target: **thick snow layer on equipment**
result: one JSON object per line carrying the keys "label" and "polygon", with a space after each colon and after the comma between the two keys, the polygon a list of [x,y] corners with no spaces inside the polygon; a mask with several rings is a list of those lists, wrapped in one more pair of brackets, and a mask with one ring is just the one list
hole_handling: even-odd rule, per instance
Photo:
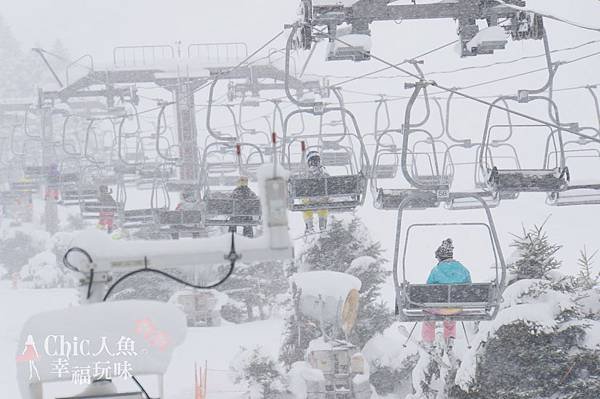
{"label": "thick snow layer on equipment", "polygon": [[324,376],[321,370],[312,368],[307,362],[301,361],[293,363],[291,369],[288,374],[288,379],[289,389],[294,395],[295,399],[306,399],[307,395],[307,382],[324,382],[325,380]]}
{"label": "thick snow layer on equipment", "polygon": [[[79,247],[88,252],[98,269],[107,270],[111,268],[114,270],[135,269],[143,267],[179,267],[199,265],[212,265],[226,263],[225,256],[230,252],[232,235],[228,234],[204,239],[188,240],[189,239],[156,242],[151,240],[114,240],[105,233],[95,229],[89,229],[76,236],[72,243],[72,247]],[[264,236],[252,239],[240,236],[235,236],[235,251],[242,256],[241,262],[250,262],[269,259],[280,259],[289,257],[286,250],[270,250],[269,237]],[[85,257],[78,253],[73,253],[68,257],[73,265],[84,270],[89,265]]]}
{"label": "thick snow layer on equipment", "polygon": [[363,256],[358,258],[357,258],[352,261],[350,266],[347,270],[347,274],[348,273],[355,275],[363,272],[368,270],[371,265],[375,264],[378,261],[372,257],[368,256]]}
{"label": "thick snow layer on equipment", "polygon": [[479,47],[481,43],[486,42],[502,42],[506,41],[506,34],[502,27],[498,26],[494,26],[483,29],[477,33],[475,37],[469,41],[466,45],[468,49]]}
{"label": "thick snow layer on equipment", "polygon": [[295,274],[290,278],[291,282],[295,283],[302,292],[303,295],[308,295],[316,297],[323,296],[333,297],[338,299],[345,300],[350,290],[355,289],[360,291],[361,283],[359,279],[351,275],[344,273],[329,271],[314,271],[310,272],[300,273]]}
{"label": "thick snow layer on equipment", "polygon": [[[377,334],[367,342],[362,350],[362,353],[372,369],[377,365],[381,367],[389,367],[392,369],[401,369],[405,360],[410,357],[418,353],[418,346],[412,341],[407,342],[405,337],[398,333],[398,324],[395,324],[385,330],[383,334]],[[406,346],[403,345],[406,342]]]}

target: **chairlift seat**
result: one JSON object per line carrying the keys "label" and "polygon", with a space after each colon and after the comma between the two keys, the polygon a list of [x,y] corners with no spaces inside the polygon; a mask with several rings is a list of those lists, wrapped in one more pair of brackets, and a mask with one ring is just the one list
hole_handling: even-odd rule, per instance
{"label": "chairlift seat", "polygon": [[564,206],[587,205],[595,205],[600,204],[600,184],[579,184],[575,185],[571,185],[564,191],[550,193],[547,198],[547,204],[554,206]]}
{"label": "chairlift seat", "polygon": [[[459,210],[482,209],[483,205],[473,197],[461,197],[457,198],[451,196],[446,203],[447,209],[452,210]],[[496,208],[500,203],[502,198],[498,193],[484,192],[477,192],[476,195],[483,199],[488,208]]]}
{"label": "chairlift seat", "polygon": [[323,151],[321,154],[321,163],[323,166],[340,167],[344,167],[352,164],[351,154],[346,151],[341,152],[339,151]]}
{"label": "chairlift seat", "polygon": [[382,189],[380,188],[377,193],[377,197],[374,203],[375,208],[383,210],[397,210],[402,202],[409,197],[413,197],[413,200],[408,203],[406,207],[408,209],[421,209],[436,208],[439,206],[440,202],[436,193],[432,191],[423,191],[415,189]]}
{"label": "chairlift seat", "polygon": [[24,174],[26,178],[31,179],[40,179],[46,174],[47,170],[48,169],[42,166],[27,166],[25,167],[24,168]]}
{"label": "chairlift seat", "polygon": [[156,214],[157,210],[153,208],[148,208],[144,209],[138,209],[124,210],[122,213],[122,224],[123,228],[128,229],[140,228],[148,226],[154,225],[156,218]]}
{"label": "chairlift seat", "polygon": [[490,173],[489,181],[493,189],[500,192],[558,192],[567,189],[567,180],[565,174],[555,169],[534,169],[512,170],[504,170],[494,168]]}
{"label": "chairlift seat", "polygon": [[59,202],[63,206],[77,205],[88,202],[96,202],[98,193],[96,187],[78,187],[74,185],[70,185],[67,187],[61,189],[60,196],[61,198]]}
{"label": "chairlift seat", "polygon": [[81,204],[81,215],[84,220],[90,220],[99,218],[102,212],[109,212],[116,213],[118,209],[116,205],[110,206],[104,205],[97,201],[93,202],[86,202]]}
{"label": "chairlift seat", "polygon": [[59,176],[59,182],[64,184],[67,183],[77,183],[80,181],[80,177],[79,173],[73,172],[71,173],[64,173]]}
{"label": "chairlift seat", "polygon": [[38,191],[40,186],[39,182],[33,181],[23,181],[19,182],[11,182],[9,186],[11,190],[22,192],[36,192]]}
{"label": "chairlift seat", "polygon": [[166,210],[158,212],[158,223],[160,231],[171,233],[179,233],[188,232],[197,233],[205,230],[205,224],[203,218],[202,211],[198,210]]}
{"label": "chairlift seat", "polygon": [[438,190],[444,190],[449,191],[452,181],[452,177],[447,175],[418,175],[413,178],[418,182],[418,183],[430,187],[434,188]]}
{"label": "chairlift seat", "polygon": [[232,198],[231,193],[216,192],[212,192],[205,198],[206,210],[206,224],[212,226],[256,226],[261,224],[262,207],[259,199],[238,199]]}
{"label": "chairlift seat", "polygon": [[492,319],[499,305],[500,293],[496,282],[489,283],[459,284],[446,285],[442,284],[404,284],[401,289],[401,293],[397,297],[399,314],[401,321],[448,320],[461,321],[488,320]]}
{"label": "chairlift seat", "polygon": [[398,169],[398,164],[378,164],[373,167],[373,177],[379,179],[391,179],[396,177]]}
{"label": "chairlift seat", "polygon": [[360,175],[329,176],[316,178],[296,177],[292,177],[289,181],[289,205],[291,210],[296,211],[315,210],[322,209],[339,210],[344,209],[351,210],[362,203],[364,198],[363,190],[366,184],[366,180],[364,176]]}
{"label": "chairlift seat", "polygon": [[239,176],[229,175],[212,175],[207,178],[207,184],[210,186],[217,186],[232,187],[237,185],[239,181]]}

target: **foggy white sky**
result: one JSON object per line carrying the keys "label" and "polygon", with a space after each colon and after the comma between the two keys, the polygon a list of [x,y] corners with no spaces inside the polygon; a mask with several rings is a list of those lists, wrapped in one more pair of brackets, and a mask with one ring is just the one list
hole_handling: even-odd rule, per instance
{"label": "foggy white sky", "polygon": [[184,43],[199,42],[223,42],[246,41],[250,47],[256,46],[270,38],[295,16],[297,5],[296,0],[221,0],[217,1],[203,0],[58,0],[1,0],[0,12],[15,34],[24,45],[30,47],[38,41],[43,45],[50,45],[54,38],[60,38],[75,56],[84,53],[90,53],[101,59],[110,56],[113,47],[121,45],[170,44],[181,39]]}

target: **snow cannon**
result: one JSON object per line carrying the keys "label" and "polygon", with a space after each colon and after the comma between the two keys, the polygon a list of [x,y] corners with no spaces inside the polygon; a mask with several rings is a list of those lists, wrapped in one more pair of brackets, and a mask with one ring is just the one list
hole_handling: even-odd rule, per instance
{"label": "snow cannon", "polygon": [[[130,300],[100,303],[41,313],[33,316],[24,324],[18,344],[16,359],[17,376],[22,399],[42,399],[46,397],[70,399],[89,398],[105,398],[142,399],[142,389],[134,389],[133,378],[145,376],[157,376],[158,393],[152,392],[153,397],[164,398],[163,379],[175,348],[183,343],[187,330],[185,315],[174,305],[154,301]],[[117,386],[110,380],[128,380],[129,392],[117,392]],[[64,391],[81,392],[75,395],[63,395]]]}
{"label": "snow cannon", "polygon": [[321,323],[341,327],[346,335],[351,332],[355,324],[357,316],[361,283],[359,279],[349,274],[331,271],[312,271],[294,274],[290,279],[300,292],[299,309],[301,313]]}

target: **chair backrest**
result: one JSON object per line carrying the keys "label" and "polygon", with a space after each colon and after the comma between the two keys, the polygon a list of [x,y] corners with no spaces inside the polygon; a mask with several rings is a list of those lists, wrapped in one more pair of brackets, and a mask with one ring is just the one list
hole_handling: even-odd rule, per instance
{"label": "chair backrest", "polygon": [[408,285],[408,293],[409,307],[414,308],[433,307],[443,305],[455,305],[459,306],[483,304],[487,304],[492,300],[494,290],[496,285],[492,283],[477,283],[473,284],[451,284],[453,285],[436,284]]}

